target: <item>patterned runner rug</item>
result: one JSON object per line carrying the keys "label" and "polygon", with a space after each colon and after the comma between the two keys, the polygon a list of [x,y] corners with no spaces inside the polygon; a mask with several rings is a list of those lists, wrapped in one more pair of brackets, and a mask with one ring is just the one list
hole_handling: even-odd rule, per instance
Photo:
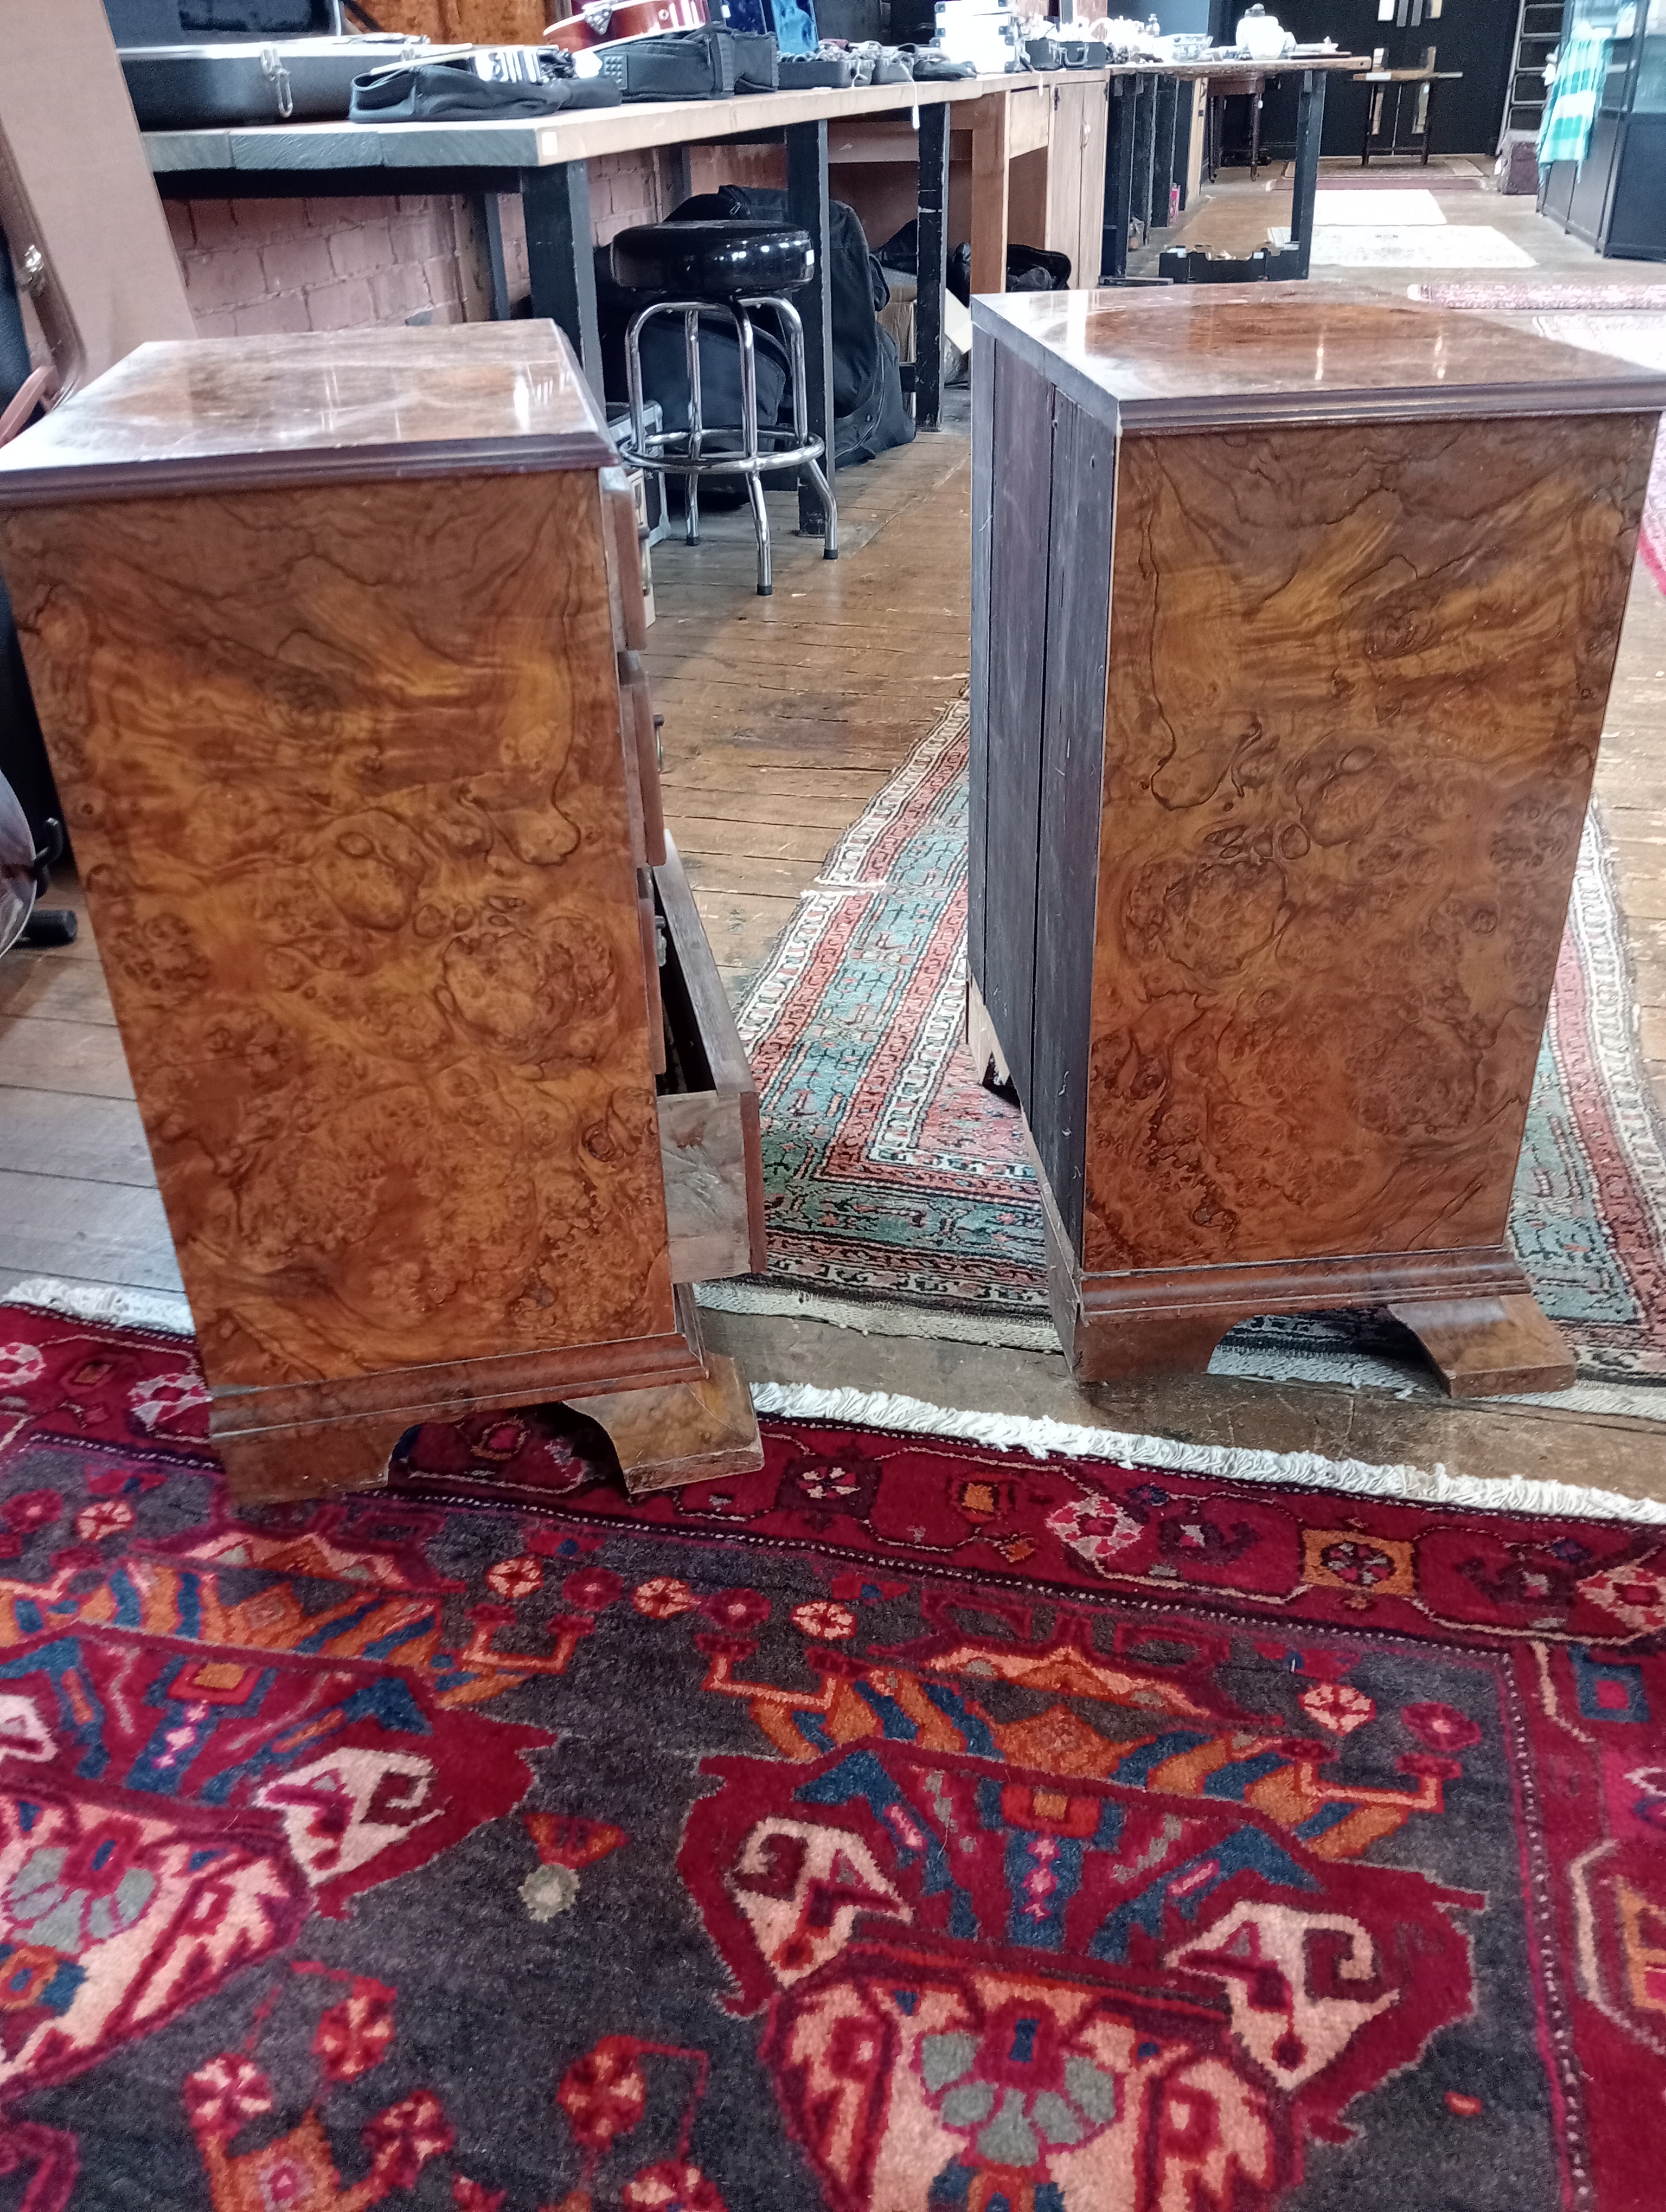
{"label": "patterned runner rug", "polygon": [[[1014,1110],[979,1086],[964,1043],[967,708],[955,705],[836,848],[757,979],[739,1018],[761,1090],[770,1266],[764,1279],[702,1291],[709,1304],[759,1310],[800,1310],[879,1330],[1049,1347],[1041,1210]],[[1584,846],[1515,1194],[1510,1235],[1547,1310],[1571,1338],[1585,1383],[1554,1401],[1666,1418],[1666,1147],[1637,1055],[1626,962],[1599,830],[1591,823]],[[1288,1379],[1385,1382],[1402,1390],[1436,1388],[1413,1341],[1384,1317],[1359,1313],[1248,1322],[1216,1354],[1216,1370]]]}
{"label": "patterned runner rug", "polygon": [[1666,2057],[1666,1528],[1415,1503],[1408,1471],[1263,1462],[1244,1482],[1183,1445],[1116,1462],[1024,1457],[939,1436],[772,1420],[762,1474],[627,1502],[572,1417],[491,1418],[408,1438],[394,1494],[231,1516],[204,1441],[201,1379],[180,1340],[9,1307],[0,1323],[0,2201],[16,2212],[342,2212],[380,2203],[461,2212],[1656,2212]]}

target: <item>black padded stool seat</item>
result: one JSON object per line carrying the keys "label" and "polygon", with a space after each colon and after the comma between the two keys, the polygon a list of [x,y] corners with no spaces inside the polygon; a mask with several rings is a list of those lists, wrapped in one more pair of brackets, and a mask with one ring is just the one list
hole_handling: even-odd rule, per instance
{"label": "black padded stool seat", "polygon": [[672,222],[638,227],[621,232],[612,241],[611,263],[615,282],[627,289],[719,300],[782,293],[803,287],[815,273],[814,246],[807,231],[758,222],[713,220]]}

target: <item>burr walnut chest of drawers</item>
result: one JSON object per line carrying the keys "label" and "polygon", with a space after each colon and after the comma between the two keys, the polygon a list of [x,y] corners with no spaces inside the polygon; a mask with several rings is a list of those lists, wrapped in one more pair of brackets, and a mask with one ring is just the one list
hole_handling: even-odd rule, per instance
{"label": "burr walnut chest of drawers", "polygon": [[1250,1316],[1383,1304],[1414,1331],[1455,1394],[1566,1385],[1572,1364],[1509,1248],[1505,1222],[1584,822],[1665,379],[1462,313],[1310,284],[1022,296],[976,302],[970,1020],[980,1067],[1005,1064],[1025,1113],[1045,1201],[1055,1318],[1079,1379],[1204,1364],[1227,1328]]}
{"label": "burr walnut chest of drawers", "polygon": [[756,1423],[733,1368],[702,1355],[690,1282],[745,1270],[760,1258],[757,1103],[699,922],[660,819],[634,514],[603,420],[552,324],[146,345],[0,455],[0,552],[212,1391],[211,1432],[235,1492],[254,1498],[377,1482],[402,1431],[426,1419],[562,1400],[597,1414],[643,1480],[756,1465]]}

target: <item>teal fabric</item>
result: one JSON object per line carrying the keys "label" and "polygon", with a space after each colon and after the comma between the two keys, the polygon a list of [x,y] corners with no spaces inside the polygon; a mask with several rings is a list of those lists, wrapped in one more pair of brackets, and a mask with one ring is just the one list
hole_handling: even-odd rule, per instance
{"label": "teal fabric", "polygon": [[1566,160],[1583,161],[1586,155],[1608,63],[1608,33],[1583,27],[1574,32],[1559,53],[1537,146],[1540,165]]}

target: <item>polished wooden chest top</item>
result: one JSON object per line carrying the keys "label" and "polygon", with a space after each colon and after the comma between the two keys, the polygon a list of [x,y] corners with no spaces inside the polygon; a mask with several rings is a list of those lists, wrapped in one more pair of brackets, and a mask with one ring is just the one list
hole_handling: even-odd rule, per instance
{"label": "polished wooden chest top", "polygon": [[8,507],[216,487],[451,472],[603,467],[616,459],[599,408],[553,323],[520,322],[145,344],[0,453],[0,500]]}
{"label": "polished wooden chest top", "polygon": [[1592,775],[1665,380],[1456,313],[1331,298],[1327,287],[1164,292],[978,302],[984,369],[977,385],[970,960],[978,1018],[1018,1087],[1047,1194],[1060,1324],[1085,1376],[1206,1359],[1231,1322],[1254,1313],[1382,1302],[1411,1322],[1456,1389],[1571,1380],[1572,1368],[1507,1246],[1507,1212]]}
{"label": "polished wooden chest top", "polygon": [[1661,377],[1633,365],[1528,335],[1483,314],[1391,300],[1341,285],[1303,283],[1173,287],[1098,293],[1012,294],[978,301],[976,321],[1073,401],[1132,431],[1230,422],[1359,422],[1382,414],[1427,421],[1438,415],[1626,411],[1660,406]]}
{"label": "polished wooden chest top", "polygon": [[666,1065],[654,933],[649,818],[633,666],[611,492],[599,471],[613,458],[587,391],[552,325],[148,347],[0,455],[0,550],[214,1396],[213,1427],[234,1476],[369,1480],[403,1428],[433,1407],[519,1403],[703,1376],[690,1299],[674,1291],[656,1076]]}

